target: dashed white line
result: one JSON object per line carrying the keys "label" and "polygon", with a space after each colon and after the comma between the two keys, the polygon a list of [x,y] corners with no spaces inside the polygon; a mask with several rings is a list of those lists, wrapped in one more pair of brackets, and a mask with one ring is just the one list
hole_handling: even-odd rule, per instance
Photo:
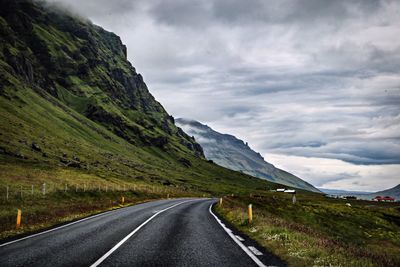
{"label": "dashed white line", "polygon": [[260,267],[266,267],[248,248],[237,239],[233,233],[227,230],[227,229],[221,221],[212,211],[212,205],[214,204],[211,204],[209,208],[209,211],[224,230],[233,240],[236,244],[238,244],[241,249]]}
{"label": "dashed white line", "polygon": [[240,241],[243,242],[244,240],[241,236],[237,235],[234,236]]}
{"label": "dashed white line", "polygon": [[157,216],[162,213],[179,205],[196,200],[188,200],[173,205],[169,207],[159,211],[153,215],[145,221],[130,233],[113,247],[105,254],[95,262],[91,265],[91,267],[95,267],[99,265],[107,258],[124,243],[132,236],[148,223]]}
{"label": "dashed white line", "polygon": [[260,256],[264,254],[258,250],[258,249],[253,246],[248,246],[249,250],[254,254],[258,256]]}

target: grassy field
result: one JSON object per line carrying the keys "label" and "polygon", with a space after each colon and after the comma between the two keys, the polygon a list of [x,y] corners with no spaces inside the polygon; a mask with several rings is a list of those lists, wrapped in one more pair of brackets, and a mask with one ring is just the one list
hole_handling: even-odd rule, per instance
{"label": "grassy field", "polygon": [[[330,199],[316,194],[297,194],[297,204],[292,204],[290,194],[267,192],[255,197],[246,196],[228,197],[224,198],[222,207],[217,208],[218,213],[246,234],[256,240],[268,250],[276,254],[286,261],[291,266],[400,266],[400,203],[380,203],[367,201]],[[247,206],[250,202],[253,206],[254,220],[252,224],[248,224]],[[345,205],[349,202],[351,206]]]}

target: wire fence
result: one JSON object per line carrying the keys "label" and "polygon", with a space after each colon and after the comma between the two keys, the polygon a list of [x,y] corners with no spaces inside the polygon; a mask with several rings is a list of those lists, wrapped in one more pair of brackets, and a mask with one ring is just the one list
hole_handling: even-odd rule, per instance
{"label": "wire fence", "polygon": [[45,198],[46,196],[61,193],[91,193],[95,192],[99,193],[126,192],[126,191],[142,193],[160,194],[177,193],[183,191],[178,188],[173,188],[166,186],[139,185],[125,184],[111,184],[89,183],[64,183],[60,184],[54,183],[40,183],[42,184],[6,185],[0,188],[1,200],[6,202],[16,200],[20,200],[40,197]]}

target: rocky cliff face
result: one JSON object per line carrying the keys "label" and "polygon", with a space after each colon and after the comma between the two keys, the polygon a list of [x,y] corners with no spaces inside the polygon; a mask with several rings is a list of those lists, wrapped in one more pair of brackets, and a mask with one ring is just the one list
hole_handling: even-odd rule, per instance
{"label": "rocky cliff face", "polygon": [[176,119],[177,125],[181,127],[185,132],[194,137],[196,141],[200,143],[204,150],[206,158],[212,160],[216,163],[224,167],[234,170],[243,172],[247,174],[273,182],[282,184],[315,192],[321,192],[310,184],[292,174],[277,168],[265,161],[263,157],[258,153],[252,150],[247,144],[233,136],[228,134],[222,134],[213,130],[213,129],[196,121],[184,119]]}
{"label": "rocky cliff face", "polygon": [[197,143],[174,125],[174,120],[154,98],[150,93],[142,77],[126,59],[127,49],[122,43],[119,37],[91,23],[44,3],[26,0],[0,0],[0,95],[10,99],[18,98],[16,91],[32,90],[43,98],[66,110],[71,109],[99,124],[120,137],[135,145],[156,147],[165,151],[178,151],[203,157],[203,151]]}

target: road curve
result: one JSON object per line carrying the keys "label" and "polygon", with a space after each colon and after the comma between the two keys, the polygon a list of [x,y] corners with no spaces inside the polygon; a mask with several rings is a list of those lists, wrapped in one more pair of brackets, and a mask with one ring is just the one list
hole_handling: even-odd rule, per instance
{"label": "road curve", "polygon": [[264,266],[281,266],[285,264],[272,255],[266,254],[255,256],[243,244],[250,241],[245,241],[240,245],[225,230],[209,210],[210,206],[216,200],[206,199],[175,199],[173,200],[163,200],[145,203],[104,213],[57,229],[12,243],[0,244],[0,266]]}

